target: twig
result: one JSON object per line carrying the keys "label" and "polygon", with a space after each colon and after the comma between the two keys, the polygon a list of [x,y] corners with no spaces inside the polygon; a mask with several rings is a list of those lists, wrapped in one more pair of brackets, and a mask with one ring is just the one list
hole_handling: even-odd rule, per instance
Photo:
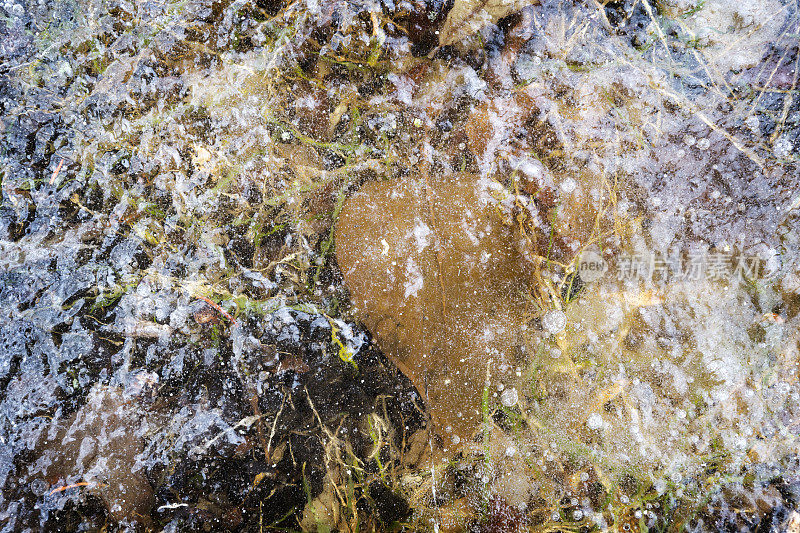
{"label": "twig", "polygon": [[[790,91],[785,98],[781,116],[774,131],[770,137],[770,142],[773,144],[782,131],[792,105],[794,96],[794,91]],[[800,54],[797,54],[793,71],[794,73],[792,83],[792,88],[796,90],[798,81],[798,68],[800,68]]]}
{"label": "twig", "polygon": [[658,34],[659,38],[665,49],[667,56],[671,62],[673,61],[667,41],[666,37],[662,30],[661,26],[659,22],[655,16],[651,7],[648,0],[642,0],[642,4],[649,17],[652,21],[655,28]]}
{"label": "twig", "polygon": [[[789,53],[789,48],[787,47],[776,63],[770,74],[763,84],[763,89],[769,88],[770,85],[774,77],[779,70],[781,65]],[[767,90],[761,90],[752,103],[749,110],[746,114],[748,116],[752,115],[758,105],[763,94]],[[760,71],[757,80],[761,79],[761,73]],[[761,88],[754,87],[757,90]]]}
{"label": "twig", "polygon": [[329,440],[325,447],[325,463],[327,476],[328,476],[335,491],[336,495],[343,507],[346,507],[346,499],[342,494],[334,478],[331,463],[331,453],[330,446],[340,446],[340,440],[323,422],[314,404],[306,387],[304,387],[308,403],[319,424],[321,429],[325,433]]}
{"label": "twig", "polygon": [[203,301],[211,306],[215,309],[222,315],[230,321],[233,325],[237,325],[237,321],[218,304],[214,302],[208,298],[204,296],[197,296],[197,298]]}
{"label": "twig", "polygon": [[240,427],[245,427],[249,428],[253,423],[259,420],[259,416],[248,416],[239,421],[236,425],[227,428],[218,433],[217,435],[202,445],[198,445],[193,448],[194,452],[204,453],[206,451],[218,440],[229,432],[234,431]]}
{"label": "twig", "polygon": [[286,396],[285,391],[284,394],[281,405],[278,411],[275,416],[272,426],[267,444],[266,450],[268,456],[270,453],[271,443],[275,434],[278,420],[284,408],[285,404]]}
{"label": "twig", "polygon": [[694,114],[700,120],[704,123],[711,129],[724,137],[736,148],[762,169],[764,168],[764,160],[751,149],[744,145],[742,141],[709,119],[704,113],[699,110],[697,106],[687,101],[686,98],[668,90],[653,85],[658,92],[676,102],[678,105]]}
{"label": "twig", "polygon": [[55,181],[62,167],[64,162],[65,161],[62,157],[59,163],[53,173],[49,182],[51,186]]}
{"label": "twig", "polygon": [[605,10],[604,5],[597,0],[592,0],[596,7],[597,7],[600,18],[601,23],[607,32],[612,33],[613,31],[613,27],[610,22],[606,14]]}
{"label": "twig", "polygon": [[57,487],[49,492],[48,495],[50,495],[67,490],[72,488],[76,488],[85,486],[89,486],[93,485],[99,487],[103,487],[107,486],[106,484],[83,481],[67,485]]}

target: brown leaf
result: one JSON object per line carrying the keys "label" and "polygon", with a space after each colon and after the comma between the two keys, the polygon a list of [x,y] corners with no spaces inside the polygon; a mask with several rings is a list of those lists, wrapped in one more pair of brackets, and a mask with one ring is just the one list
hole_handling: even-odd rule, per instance
{"label": "brown leaf", "polygon": [[352,298],[365,324],[377,338],[380,347],[412,381],[426,400],[436,428],[448,443],[468,438],[479,427],[481,399],[489,366],[494,376],[510,369],[507,364],[518,338],[526,303],[523,296],[531,279],[530,265],[520,257],[513,228],[506,225],[491,200],[492,191],[486,188],[488,181],[462,174],[457,177],[420,179],[368,183],[344,205],[336,227],[336,256]]}
{"label": "brown leaf", "polygon": [[440,32],[440,46],[450,45],[480,31],[484,27],[490,24],[494,24],[502,18],[519,10],[526,6],[539,4],[539,0],[455,0],[454,4],[448,15]]}
{"label": "brown leaf", "polygon": [[147,522],[154,500],[153,491],[145,474],[143,466],[138,463],[137,456],[143,451],[143,443],[133,429],[139,425],[135,409],[126,401],[120,388],[97,385],[91,390],[83,407],[57,429],[56,439],[45,443],[40,451],[42,455],[53,459],[43,474],[47,480],[84,476],[87,489],[101,496],[114,519]]}

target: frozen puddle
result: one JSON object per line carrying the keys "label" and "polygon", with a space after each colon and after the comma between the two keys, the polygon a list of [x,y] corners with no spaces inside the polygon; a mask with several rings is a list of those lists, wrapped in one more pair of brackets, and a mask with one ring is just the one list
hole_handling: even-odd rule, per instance
{"label": "frozen puddle", "polygon": [[0,530],[23,530],[340,531],[797,531],[800,526],[798,387],[800,299],[800,100],[797,96],[799,12],[796,0],[453,2],[304,1],[138,3],[81,0],[0,4],[0,442]]}

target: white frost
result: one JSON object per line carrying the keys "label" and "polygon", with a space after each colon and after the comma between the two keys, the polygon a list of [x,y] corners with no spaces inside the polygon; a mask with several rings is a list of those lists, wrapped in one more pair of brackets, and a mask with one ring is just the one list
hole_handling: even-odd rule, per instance
{"label": "white frost", "polygon": [[415,223],[414,227],[412,231],[418,250],[420,251],[425,250],[423,249],[430,245],[429,238],[432,232],[428,225],[421,220],[417,219]]}
{"label": "white frost", "polygon": [[406,275],[408,279],[404,286],[404,297],[407,298],[410,296],[416,296],[419,291],[423,287],[424,281],[419,267],[413,259],[409,258],[406,263]]}

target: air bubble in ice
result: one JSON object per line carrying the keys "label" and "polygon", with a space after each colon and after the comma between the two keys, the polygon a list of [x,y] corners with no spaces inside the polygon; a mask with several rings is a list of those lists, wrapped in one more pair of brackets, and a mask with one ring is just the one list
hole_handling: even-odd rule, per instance
{"label": "air bubble in ice", "polygon": [[551,334],[556,334],[564,330],[566,326],[566,316],[561,310],[550,310],[542,318],[542,323],[544,330]]}
{"label": "air bubble in ice", "polygon": [[518,395],[516,388],[512,387],[511,388],[505,389],[500,396],[501,402],[505,407],[512,407],[517,404],[519,400]]}

